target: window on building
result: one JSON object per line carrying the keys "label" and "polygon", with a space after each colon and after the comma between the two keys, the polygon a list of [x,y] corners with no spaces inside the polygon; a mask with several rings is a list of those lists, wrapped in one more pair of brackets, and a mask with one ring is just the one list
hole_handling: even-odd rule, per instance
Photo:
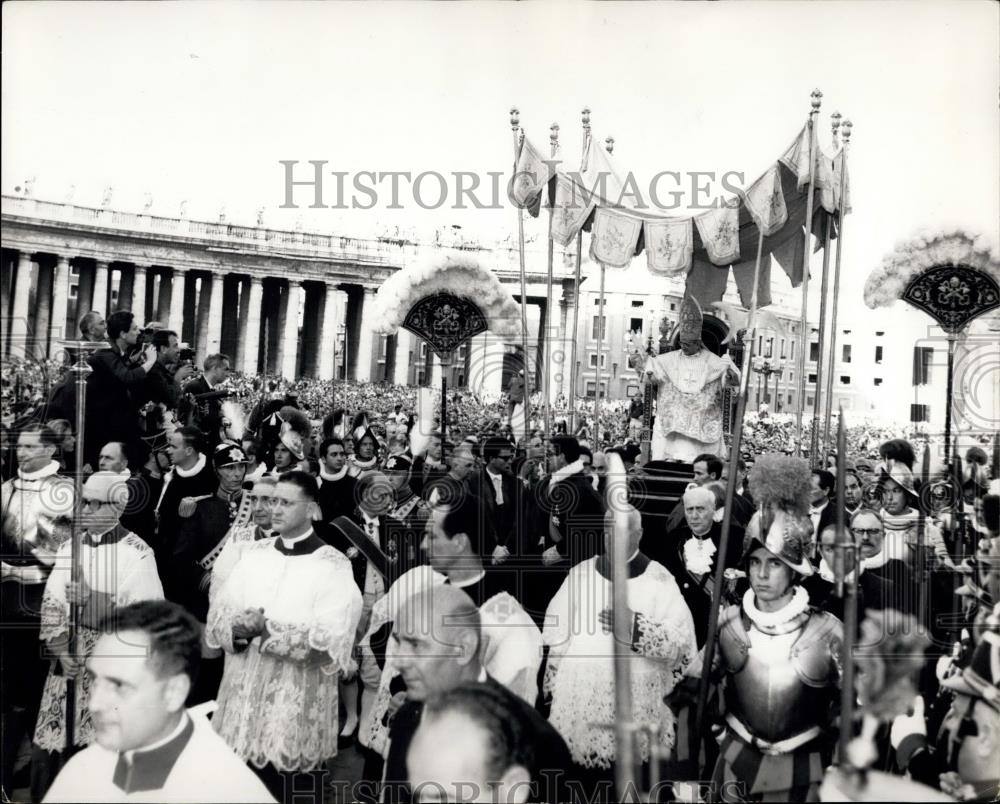
{"label": "window on building", "polygon": [[913,374],[912,385],[919,385],[929,384],[931,381],[931,367],[933,359],[933,347],[925,347],[915,346],[913,356]]}
{"label": "window on building", "polygon": [[884,379],[877,377],[873,379],[874,385],[874,386],[878,387],[882,385]]}
{"label": "window on building", "polygon": [[875,347],[875,364],[881,364],[883,359],[883,346],[879,345]]}
{"label": "window on building", "polygon": [[818,342],[811,342],[810,345],[809,358],[810,362],[817,362],[819,357],[819,346]]}
{"label": "window on building", "polygon": [[757,354],[761,354],[763,349],[763,336],[759,334],[758,339],[757,349],[756,350]]}
{"label": "window on building", "polygon": [[794,360],[795,358],[795,341],[793,340],[790,345],[790,352],[789,359]]}
{"label": "window on building", "polygon": [[426,359],[427,353],[427,343],[421,340],[419,350],[419,355],[421,359]]}
{"label": "window on building", "polygon": [[602,321],[600,316],[594,315],[592,323],[592,340],[604,339],[607,335],[607,317],[605,316]]}
{"label": "window on building", "polygon": [[910,420],[912,423],[929,422],[929,406],[924,404],[911,404],[910,409]]}
{"label": "window on building", "polygon": [[789,382],[794,382],[794,378],[795,378],[794,372],[790,371],[789,372]]}
{"label": "window on building", "polygon": [[669,308],[671,311],[675,311],[676,309],[676,303],[670,301]]}
{"label": "window on building", "polygon": [[850,329],[846,329],[842,331],[844,335],[850,335],[852,331]]}
{"label": "window on building", "polygon": [[851,363],[852,352],[852,348],[850,344],[844,344],[842,347],[842,363]]}
{"label": "window on building", "polygon": [[[590,369],[596,369],[598,365],[598,354],[593,352],[588,354],[588,364]],[[600,355],[601,359],[600,363],[602,369],[606,368],[607,360],[607,355],[603,353]]]}
{"label": "window on building", "polygon": [[815,373],[810,373],[808,376],[808,382],[811,384],[815,384],[817,380],[817,374]]}
{"label": "window on building", "polygon": [[787,402],[790,406],[793,402],[793,395],[788,393],[787,398]]}
{"label": "window on building", "polygon": [[876,331],[875,333],[876,337],[880,337],[884,336],[884,331]]}
{"label": "window on building", "polygon": [[845,385],[850,385],[851,381],[851,377],[848,375],[840,375],[840,384]]}
{"label": "window on building", "polygon": [[814,400],[812,396],[807,396],[806,400],[806,404],[807,406],[811,406],[814,404]]}
{"label": "window on building", "polygon": [[774,337],[770,337],[767,342],[765,354],[764,353],[765,358],[773,358]]}
{"label": "window on building", "polygon": [[[586,388],[585,392],[587,398],[596,398],[596,381],[588,381],[586,384]],[[601,384],[601,392],[603,398],[606,394],[606,383],[602,381]]]}
{"label": "window on building", "polygon": [[631,303],[631,307],[634,308],[642,308],[643,306],[643,301],[641,300],[632,300]]}
{"label": "window on building", "polygon": [[786,342],[784,338],[780,338],[780,358],[782,359],[786,358]]}
{"label": "window on building", "polygon": [[643,318],[631,318],[630,320],[629,331],[642,333],[643,329]]}

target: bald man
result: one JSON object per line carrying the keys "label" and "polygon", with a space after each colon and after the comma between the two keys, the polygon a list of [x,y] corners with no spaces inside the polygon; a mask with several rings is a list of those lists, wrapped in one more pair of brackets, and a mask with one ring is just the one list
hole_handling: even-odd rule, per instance
{"label": "bald man", "polygon": [[[716,495],[707,487],[691,485],[683,495],[685,522],[666,533],[644,535],[641,545],[642,552],[661,564],[674,576],[693,616],[699,649],[703,646],[707,635],[707,625],[712,593],[713,575],[717,566],[721,529],[721,511],[717,511]],[[744,530],[734,522],[731,526],[726,554],[723,560],[725,568],[734,568],[739,565],[744,537]]]}
{"label": "bald man", "polygon": [[386,748],[383,798],[384,802],[409,802],[413,798],[408,786],[406,758],[409,747],[422,715],[424,701],[434,694],[446,692],[466,682],[492,682],[484,669],[481,658],[481,628],[478,608],[466,593],[449,585],[439,585],[414,595],[400,606],[393,627],[391,645],[394,661],[405,684],[405,692],[397,692],[394,700],[399,706],[394,715],[390,715],[388,741]]}

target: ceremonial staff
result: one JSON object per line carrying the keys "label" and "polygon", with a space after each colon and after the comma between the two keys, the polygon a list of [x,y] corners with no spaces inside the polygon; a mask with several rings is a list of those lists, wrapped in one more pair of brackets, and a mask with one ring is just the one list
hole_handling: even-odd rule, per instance
{"label": "ceremonial staff", "polygon": [[924,496],[927,492],[930,474],[930,446],[925,444],[922,457],[919,494],[917,508],[917,544],[916,548],[918,595],[918,621],[923,628],[929,624],[927,603],[929,579],[927,571],[926,544],[926,514],[924,510]]}
{"label": "ceremonial staff", "polygon": [[[517,205],[519,249],[520,306],[522,330],[521,339],[523,376],[524,380],[523,419],[523,442],[526,450],[528,444],[530,395],[527,370],[528,366],[527,331],[525,258],[524,253],[524,243],[523,210]],[[510,122],[513,134],[514,146],[514,172],[516,177],[521,150],[523,146],[523,132],[519,124],[519,110],[513,106],[510,111]]]}
{"label": "ceremonial staff", "polygon": [[[854,649],[856,637],[858,615],[857,604],[857,586],[859,579],[860,563],[853,537],[846,525],[845,485],[846,481],[846,428],[842,404],[839,410],[837,442],[836,487],[836,529],[834,567],[837,595],[843,599],[843,649],[839,743],[839,762],[848,765],[848,745],[853,737],[854,711],[856,692],[854,682]],[[852,572],[848,573],[846,569],[849,555],[854,559]]]}
{"label": "ceremonial staff", "polygon": [[[954,499],[952,516],[954,536],[954,543],[957,554],[956,565],[961,565],[967,552],[966,538],[967,532],[965,518],[963,483],[963,465],[961,456],[958,449],[958,439],[957,434],[954,440],[954,450],[952,468],[952,478]],[[962,597],[954,592],[961,578],[958,572],[952,572],[951,576],[952,598],[952,621],[956,639],[961,634],[962,605]],[[975,549],[972,554],[975,560]]]}
{"label": "ceremonial staff", "polygon": [[[554,244],[552,236],[552,220],[554,212],[554,193],[549,198],[549,229],[547,241],[547,271],[545,325],[543,332],[544,340],[544,413],[545,431],[547,436],[552,436],[551,405],[551,373],[552,308]],[[550,155],[554,162],[559,148],[558,137],[559,127],[558,123],[553,123],[550,128]]]}
{"label": "ceremonial staff", "polygon": [[[736,417],[732,438],[729,457],[730,470],[728,476],[724,511],[718,547],[707,633],[697,700],[696,723],[703,724],[706,711],[710,677],[718,627],[719,609],[724,582],[725,562],[732,523],[733,502],[735,497],[737,474],[736,467],[739,459],[744,426],[744,418],[749,388],[749,377],[755,338],[759,284],[764,235],[759,221],[757,222],[759,233],[752,296],[744,341],[747,345],[744,350]],[[692,756],[697,758],[697,730],[693,730],[692,741]]]}
{"label": "ceremonial staff", "polygon": [[811,94],[811,108],[807,125],[808,130],[809,174],[806,204],[806,215],[804,229],[804,244],[802,290],[802,302],[800,320],[800,346],[798,366],[798,375],[802,380],[796,412],[796,437],[798,454],[802,455],[802,421],[805,404],[805,394],[807,383],[805,382],[806,350],[810,341],[808,330],[808,295],[812,221],[815,167],[815,135],[814,116],[818,114],[822,99],[822,92],[815,88]]}
{"label": "ceremonial staff", "polygon": [[[82,503],[83,471],[85,456],[86,381],[92,371],[87,359],[90,351],[102,348],[103,344],[86,341],[64,341],[65,347],[75,351],[78,360],[70,370],[76,375],[76,442],[74,488],[74,511],[71,523],[71,583],[78,587],[81,580],[81,533],[79,529],[79,519],[83,509]],[[73,753],[75,741],[76,688],[78,674],[66,680],[66,748],[68,755]],[[79,648],[79,624],[80,608],[76,603],[69,606],[69,633],[68,654],[75,659]]]}
{"label": "ceremonial staff", "polygon": [[847,211],[847,156],[852,130],[852,122],[846,118],[840,126],[840,115],[838,111],[833,116],[834,137],[836,137],[838,126],[841,137],[839,193],[838,206],[836,213],[837,231],[837,240],[832,305],[828,379],[828,393],[826,399],[823,442],[824,451],[829,440],[832,408],[832,395],[836,345],[841,266],[841,259],[843,251],[844,221]]}
{"label": "ceremonial staff", "polygon": [[[578,376],[578,350],[580,295],[582,252],[582,227],[577,231],[576,238],[575,271],[574,278],[574,302],[571,347],[570,372],[570,387],[567,401],[571,424],[570,429],[571,434],[575,434],[578,427],[578,419],[576,407],[576,403]],[[587,106],[581,112],[583,131],[581,174],[586,168],[586,159],[591,142],[590,110]]]}

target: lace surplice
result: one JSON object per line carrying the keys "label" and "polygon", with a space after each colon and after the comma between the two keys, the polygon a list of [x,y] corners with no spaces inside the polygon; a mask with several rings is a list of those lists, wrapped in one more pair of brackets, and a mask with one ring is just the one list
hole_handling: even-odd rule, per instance
{"label": "lace surplice", "polygon": [[[551,697],[550,721],[565,739],[575,761],[585,766],[609,768],[616,757],[614,729],[597,726],[615,723],[614,639],[599,623],[598,612],[611,606],[611,584],[596,571],[596,556],[575,566],[551,602],[547,611],[544,641],[551,648],[543,682],[545,694]],[[631,668],[633,708],[637,722],[659,725],[661,746],[668,751],[674,742],[674,716],[664,700],[687,669],[696,651],[693,620],[673,577],[659,563],[651,562],[643,574],[628,581],[628,606],[635,612],[631,645],[618,648],[629,651],[633,659]],[[640,757],[644,762],[650,758],[649,738],[642,734],[638,741]]]}
{"label": "lace surplice", "polygon": [[[338,677],[350,667],[355,632],[361,613],[361,598],[345,555],[327,545],[307,555],[282,556],[270,539],[250,544],[211,604],[206,629],[206,644],[240,657],[225,674],[217,697],[218,707],[212,722],[215,729],[239,756],[259,768],[270,762],[280,771],[311,770],[337,754],[338,716]],[[232,629],[235,619],[247,609],[264,609],[268,636],[254,638],[242,654],[233,642]]]}

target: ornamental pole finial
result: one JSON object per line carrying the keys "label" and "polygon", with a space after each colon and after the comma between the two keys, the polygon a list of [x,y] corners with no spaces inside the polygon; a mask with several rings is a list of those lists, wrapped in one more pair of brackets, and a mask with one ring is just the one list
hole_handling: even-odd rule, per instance
{"label": "ornamental pole finial", "polygon": [[609,154],[613,154],[615,140],[612,136],[608,136],[605,140],[605,145],[606,149]]}
{"label": "ornamental pole finial", "polygon": [[821,104],[823,95],[822,91],[817,88],[811,92],[811,102],[812,112],[814,113],[819,111]]}
{"label": "ornamental pole finial", "polygon": [[516,107],[511,107],[510,112],[510,122],[512,129],[516,132],[519,127],[519,109]]}
{"label": "ornamental pole finial", "polygon": [[582,110],[581,114],[582,120],[582,125],[586,133],[590,128],[590,118],[591,112],[590,108],[585,106]]}
{"label": "ornamental pole finial", "polygon": [[852,122],[848,119],[844,119],[841,125],[841,135],[843,143],[846,146],[850,139],[853,126]]}

